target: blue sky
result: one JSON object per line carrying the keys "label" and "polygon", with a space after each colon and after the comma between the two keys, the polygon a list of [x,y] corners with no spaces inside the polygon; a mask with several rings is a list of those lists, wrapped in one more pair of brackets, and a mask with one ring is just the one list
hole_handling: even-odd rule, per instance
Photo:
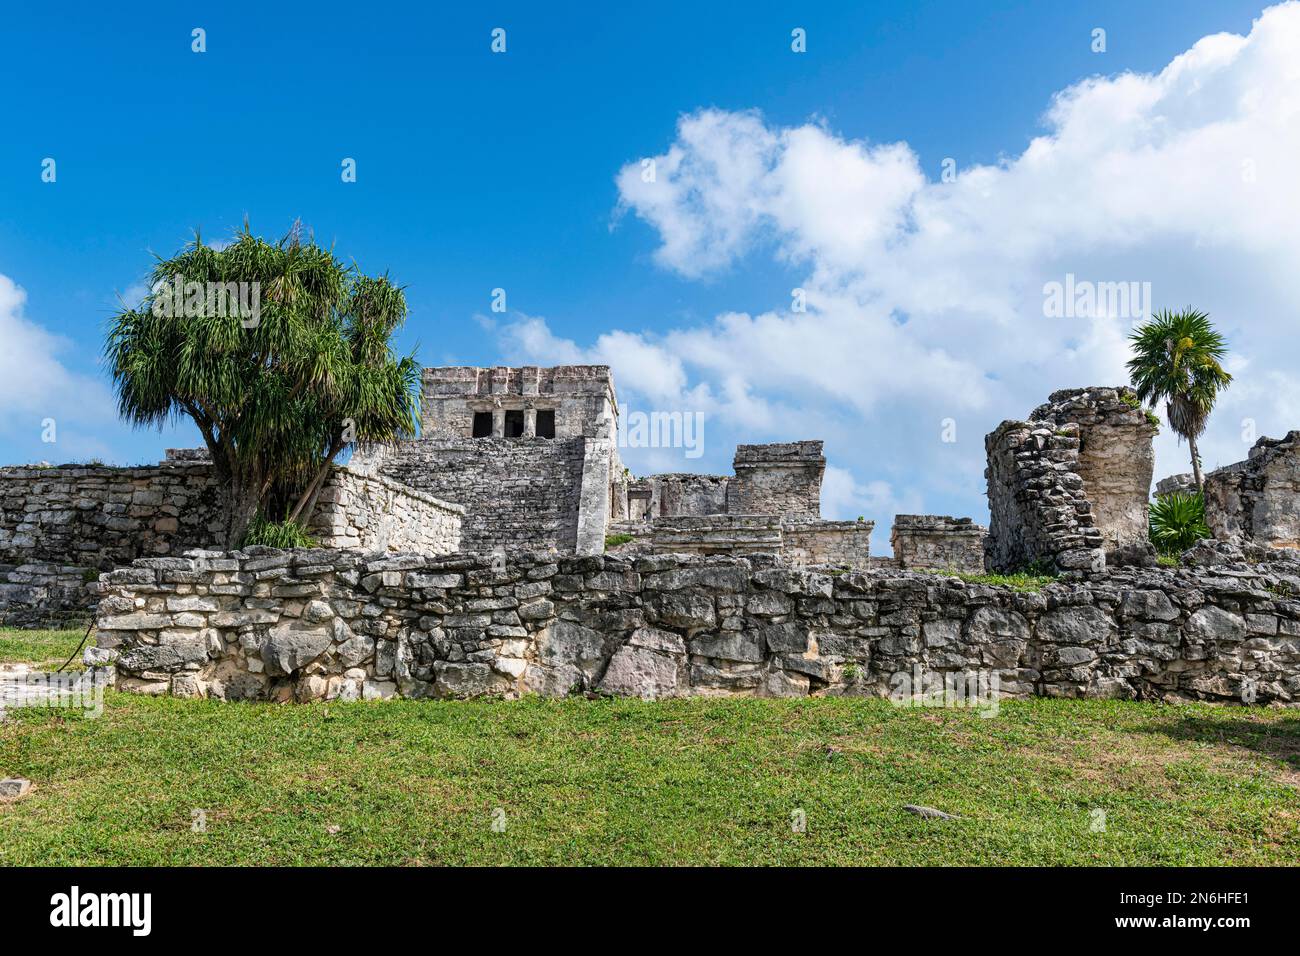
{"label": "blue sky", "polygon": [[[662,250],[673,237],[699,251],[679,227],[717,217],[701,186],[666,175],[679,190],[659,202],[619,186],[620,169],[681,143],[683,117],[722,116],[730,142],[803,129],[828,148],[855,151],[901,142],[924,179],[937,182],[945,157],[961,168],[1005,169],[1041,134],[1054,95],[1091,76],[1156,75],[1205,35],[1250,33],[1260,3],[1183,2],[731,4],[576,5],[494,4],[469,12],[433,5],[156,4],[11,7],[0,35],[0,274],[26,294],[9,293],[7,385],[0,381],[0,461],[155,461],[164,445],[195,443],[188,428],[175,435],[133,432],[116,423],[97,359],[104,321],[159,254],[177,250],[196,227],[219,239],[248,216],[255,231],[276,236],[297,217],[368,271],[388,271],[408,289],[411,316],[401,341],[428,365],[541,361],[571,354],[612,360],[626,404],[644,408],[699,405],[709,416],[705,457],[688,462],[679,452],[626,450],[632,470],[727,470],[734,441],[823,437],[839,478],[827,511],[877,517],[902,508],[983,516],[982,435],[1001,419],[1022,416],[1053,388],[1090,382],[1048,379],[1021,364],[974,357],[959,342],[982,322],[1013,351],[1025,332],[966,310],[935,307],[896,296],[889,309],[904,334],[937,338],[882,344],[942,387],[947,360],[975,362],[991,392],[954,405],[959,449],[932,441],[944,409],[886,394],[855,404],[817,380],[819,365],[845,377],[834,343],[791,360],[791,375],[745,374],[707,357],[727,347],[719,316],[744,315],[738,334],[789,333],[790,289],[816,285],[828,317],[840,293],[865,310],[881,296],[856,281],[892,270],[892,260],[845,271],[843,258],[808,223],[771,210],[744,223],[719,264],[700,270]],[[1268,250],[1235,236],[1215,250],[1222,277],[1190,257],[1205,238],[1115,223],[1112,255],[1104,227],[1079,246],[1079,272],[1100,279],[1199,276],[1168,293],[1209,298]],[[1162,122],[1196,113],[1195,92],[1177,90],[1161,98]],[[1223,424],[1221,463],[1243,457],[1236,416]],[[1285,424],[1290,405],[1255,410],[1260,427]],[[506,288],[510,314],[485,319],[494,287]],[[1092,331],[1064,334],[1060,347],[1087,354]],[[1224,316],[1234,343],[1251,343],[1245,318]],[[1114,370],[1113,356],[1079,362],[1079,373]],[[843,346],[876,360],[873,341],[846,337]],[[1008,218],[1007,246],[1037,228]],[[492,28],[507,30],[507,53],[489,51]],[[57,160],[57,183],[40,182],[42,158]],[[340,181],[342,158],[357,159],[357,183]],[[790,51],[792,28],[807,30],[807,53]],[[759,147],[768,175],[785,146]],[[58,442],[40,441],[45,417],[59,421]],[[207,53],[191,52],[192,28],[206,29]],[[1060,195],[1082,188],[1083,173],[1058,180]],[[1093,28],[1106,29],[1106,52],[1090,50]],[[1162,467],[1179,470],[1178,452],[1162,446]],[[1040,273],[1030,268],[1014,282],[1036,288]],[[671,385],[654,384],[668,353]],[[768,180],[754,180],[755,196],[772,197]],[[1067,257],[1042,274],[1076,271]],[[882,379],[867,361],[863,381]]]}

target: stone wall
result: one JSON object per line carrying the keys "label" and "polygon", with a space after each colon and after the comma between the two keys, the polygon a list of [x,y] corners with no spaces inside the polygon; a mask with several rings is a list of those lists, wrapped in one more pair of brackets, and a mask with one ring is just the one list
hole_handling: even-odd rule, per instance
{"label": "stone wall", "polygon": [[1161,479],[1157,482],[1153,493],[1157,497],[1173,493],[1191,494],[1196,492],[1194,476],[1191,472],[1171,475]]}
{"label": "stone wall", "polygon": [[[168,449],[166,461],[156,466],[130,468],[86,465],[0,468],[0,625],[30,627],[54,626],[89,618],[97,598],[97,574],[143,556],[176,554],[188,549],[216,545],[220,526],[218,489],[210,463],[199,449]],[[457,549],[459,509],[385,479],[368,479],[337,468],[326,483],[312,526],[326,546],[355,547],[363,550],[444,553]]]}
{"label": "stone wall", "polygon": [[875,523],[862,521],[842,522],[792,519],[777,515],[724,515],[656,517],[651,525],[651,551],[661,554],[725,555],[743,556],[761,554],[774,556],[783,566],[800,568],[813,566],[864,569],[870,566],[870,535]]}
{"label": "stone wall", "polygon": [[97,465],[0,467],[0,560],[18,564],[36,562],[105,570],[143,556],[176,553],[184,549],[215,544],[218,521],[217,489],[208,463],[168,462],[157,466],[126,468]]}
{"label": "stone wall", "polygon": [[732,554],[739,555],[765,554],[780,555],[783,544],[781,518],[775,515],[723,515],[675,516],[654,519],[652,526],[652,547],[655,552],[704,555]]}
{"label": "stone wall", "polygon": [[900,515],[895,517],[891,533],[891,544],[895,561],[900,568],[950,569],[978,574],[984,570],[985,539],[988,529],[973,523],[972,519],[932,515]]}
{"label": "stone wall", "polygon": [[[578,545],[579,517],[587,456],[588,439],[423,438],[367,450],[353,458],[352,467],[361,473],[381,475],[466,509],[461,522],[461,549],[488,553],[496,549],[553,549],[573,553]],[[600,485],[600,501],[608,500],[608,473]],[[601,521],[599,544],[603,546],[605,523]]]}
{"label": "stone wall", "polygon": [[771,514],[793,517],[819,518],[820,514],[820,489],[826,462],[822,453],[823,443],[820,439],[788,443],[738,445],[733,464],[735,478],[727,485],[727,512],[733,514]]}
{"label": "stone wall", "polygon": [[116,662],[118,688],[129,691],[273,699],[565,694],[582,691],[651,697],[730,694],[885,694],[899,674],[988,671],[1007,695],[1130,697],[1295,703],[1300,696],[1300,602],[1280,595],[1300,593],[1300,564],[1236,564],[1196,569],[1122,569],[1083,583],[1056,582],[1035,594],[967,583],[952,577],[901,571],[833,575],[771,566],[771,558],[562,557],[522,552],[495,566],[488,555],[372,557],[352,552],[256,550],[144,559],[105,575],[94,663]]}
{"label": "stone wall", "polygon": [[338,467],[322,492],[310,529],[321,547],[380,552],[443,554],[459,550],[463,508],[378,475],[369,476]]}
{"label": "stone wall", "polygon": [[781,561],[788,566],[798,568],[817,566],[864,569],[870,565],[870,537],[875,523],[868,521],[846,521],[796,520],[785,519],[781,526],[782,540]]}
{"label": "stone wall", "polygon": [[[494,437],[534,437],[537,433],[537,415],[545,411],[554,415],[555,439],[612,437],[617,406],[611,368],[599,365],[568,365],[551,367],[470,367],[460,366],[425,368],[422,374],[421,435],[430,438],[471,438],[475,413],[491,416]],[[507,428],[507,413],[516,412],[524,430],[521,435],[511,436]]]}
{"label": "stone wall", "polygon": [[628,519],[633,520],[677,516],[698,516],[724,514],[727,510],[727,489],[732,477],[686,473],[657,474],[628,484],[628,494],[639,493],[649,497],[629,499]]}
{"label": "stone wall", "polygon": [[1300,548],[1300,431],[1291,431],[1282,439],[1260,438],[1251,449],[1247,460],[1216,470],[1205,476],[1206,519],[1214,538],[1232,542],[1250,542],[1270,547]]}
{"label": "stone wall", "polygon": [[35,628],[52,628],[84,623],[93,616],[93,607],[98,594],[98,569],[47,563],[28,563],[20,565],[0,564],[0,627]]}

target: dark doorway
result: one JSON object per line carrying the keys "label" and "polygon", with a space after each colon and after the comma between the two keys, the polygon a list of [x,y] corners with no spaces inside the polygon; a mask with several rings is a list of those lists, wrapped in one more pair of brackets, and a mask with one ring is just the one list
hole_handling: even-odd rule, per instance
{"label": "dark doorway", "polygon": [[555,410],[540,410],[537,412],[536,429],[536,435],[543,438],[554,439],[555,435]]}
{"label": "dark doorway", "polygon": [[472,437],[478,438],[485,437],[491,437],[493,432],[493,416],[491,412],[475,412],[473,419],[473,426]]}
{"label": "dark doorway", "polygon": [[524,432],[524,414],[523,410],[512,410],[505,412],[504,431],[504,436],[508,438],[514,438],[521,437]]}

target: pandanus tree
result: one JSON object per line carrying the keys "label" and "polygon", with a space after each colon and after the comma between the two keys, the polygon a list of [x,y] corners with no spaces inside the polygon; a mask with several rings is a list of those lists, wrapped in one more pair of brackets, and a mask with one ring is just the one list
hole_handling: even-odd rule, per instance
{"label": "pandanus tree", "polygon": [[111,318],[105,349],[121,416],[139,427],[159,427],[187,416],[195,422],[211,455],[222,495],[222,537],[225,547],[239,547],[255,517],[272,522],[309,520],[334,460],[353,445],[413,437],[417,426],[419,366],[414,356],[397,357],[390,339],[408,315],[404,294],[386,275],[372,277],[344,264],[295,225],[285,237],[272,243],[251,234],[248,224],[222,249],[205,244],[200,236],[171,258],[159,259],[151,274],[151,292],[138,307],[125,307]]}
{"label": "pandanus tree", "polygon": [[1180,313],[1164,310],[1153,315],[1152,320],[1137,328],[1130,337],[1133,355],[1127,364],[1133,386],[1140,401],[1153,407],[1160,401],[1165,401],[1168,421],[1172,429],[1189,443],[1194,480],[1198,491],[1203,490],[1203,478],[1197,440],[1204,432],[1219,391],[1232,382],[1232,376],[1221,366],[1227,350],[1225,339],[1212,327],[1208,314],[1188,308]]}

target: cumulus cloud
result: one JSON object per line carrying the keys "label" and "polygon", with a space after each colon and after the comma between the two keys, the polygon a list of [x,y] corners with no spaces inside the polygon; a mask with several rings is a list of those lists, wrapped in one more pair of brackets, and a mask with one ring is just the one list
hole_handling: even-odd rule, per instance
{"label": "cumulus cloud", "polygon": [[[1207,35],[1157,73],[1092,77],[1059,92],[1045,104],[1044,133],[998,164],[958,167],[954,179],[923,168],[909,145],[849,137],[816,120],[794,127],[772,126],[758,112],[705,109],[680,118],[675,139],[652,163],[631,162],[617,174],[621,210],[648,223],[658,236],[657,263],[685,277],[702,278],[769,258],[801,273],[806,311],[782,301],[760,315],[729,311],[702,325],[656,333],[612,332],[587,348],[553,338],[541,319],[527,319],[521,350],[566,361],[599,360],[613,365],[621,384],[658,401],[695,401],[742,441],[821,436],[837,469],[827,483],[827,510],[842,517],[864,506],[887,528],[890,507],[949,509],[984,518],[982,437],[1002,419],[1021,417],[1058,387],[1125,382],[1126,335],[1142,315],[1098,307],[1061,318],[1045,314],[1046,283],[1151,283],[1149,309],[1193,304],[1210,312],[1229,338],[1240,379],[1226,394],[1203,443],[1207,465],[1244,458],[1247,436],[1300,427],[1300,345],[1294,333],[1294,261],[1300,233],[1300,180],[1292,168],[1300,149],[1300,3],[1266,9],[1247,35]],[[1186,451],[1166,429],[1157,445],[1158,474],[1187,470]]]}
{"label": "cumulus cloud", "polygon": [[[101,382],[68,369],[58,357],[72,346],[66,339],[53,334],[25,316],[26,292],[10,278],[0,273],[0,407],[0,436],[33,459],[64,460],[76,457],[107,456],[108,448],[93,432],[114,422],[114,403],[110,392]],[[41,439],[52,434],[56,440],[51,443]]]}

